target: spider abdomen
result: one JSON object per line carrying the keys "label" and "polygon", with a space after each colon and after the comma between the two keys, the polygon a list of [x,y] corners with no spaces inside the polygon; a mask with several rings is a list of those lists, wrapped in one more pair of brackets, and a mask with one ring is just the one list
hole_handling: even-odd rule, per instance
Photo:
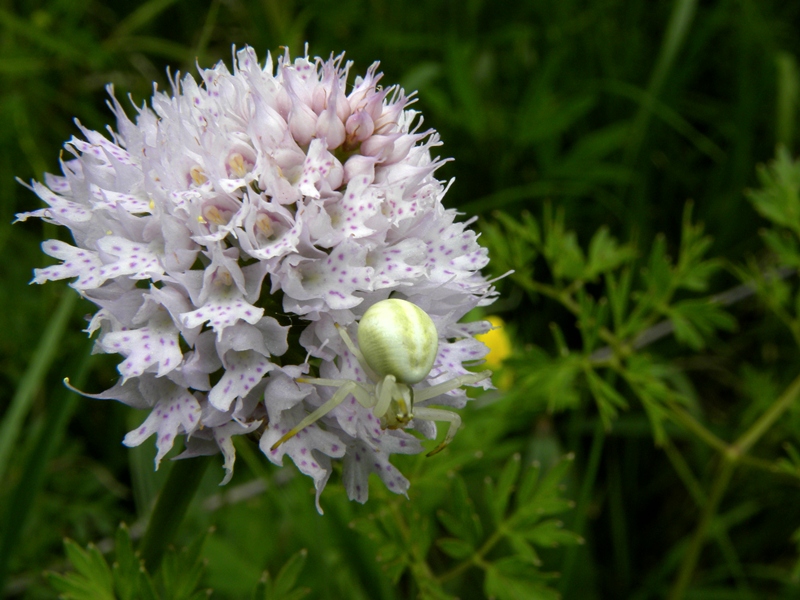
{"label": "spider abdomen", "polygon": [[377,303],[367,310],[360,321],[357,336],[361,352],[366,362],[379,376],[394,375],[398,383],[413,384],[420,382],[429,374],[438,352],[438,334],[435,326],[428,314],[417,306],[407,301],[399,299],[387,299]]}

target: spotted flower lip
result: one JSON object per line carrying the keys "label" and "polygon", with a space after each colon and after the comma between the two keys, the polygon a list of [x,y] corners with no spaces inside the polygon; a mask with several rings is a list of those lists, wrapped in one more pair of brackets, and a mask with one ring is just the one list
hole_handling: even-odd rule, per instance
{"label": "spotted flower lip", "polygon": [[[47,239],[42,251],[60,263],[34,270],[34,283],[63,279],[98,307],[86,331],[96,336],[95,351],[120,354],[120,381],[109,390],[92,396],[151,410],[144,422],[125,436],[123,443],[133,447],[156,435],[156,468],[180,435],[186,438],[186,449],[178,458],[222,452],[226,483],[232,477],[235,455],[232,436],[258,434],[266,457],[279,466],[287,454],[302,472],[313,478],[318,498],[332,472],[332,460],[342,460],[344,484],[351,499],[366,502],[368,474],[375,472],[396,493],[406,493],[409,483],[389,461],[391,454],[421,452],[422,445],[411,429],[429,438],[437,434],[432,421],[412,420],[403,428],[386,428],[372,412],[351,398],[274,449],[275,440],[332,397],[333,389],[297,383],[302,376],[360,381],[366,376],[334,327],[340,326],[354,338],[361,316],[373,305],[390,297],[407,300],[429,314],[439,338],[439,350],[430,373],[415,386],[422,389],[468,374],[467,366],[483,359],[488,349],[473,337],[490,329],[489,323],[458,323],[469,310],[492,303],[496,291],[480,272],[489,261],[474,232],[441,202],[447,187],[433,175],[445,161],[431,154],[441,141],[411,107],[415,97],[396,86],[381,87],[377,62],[350,84],[351,65],[343,56],[291,58],[288,51],[261,64],[252,48],[235,49],[232,72],[223,62],[199,72],[199,83],[190,75],[172,77],[170,94],[155,91],[149,105],[136,107],[133,121],[108,86],[116,127],[108,136],[78,125],[81,133],[64,144],[70,158],[61,161],[61,172],[27,186],[48,206],[16,216],[19,222],[33,217],[69,228],[75,243]],[[467,398],[460,387],[429,400],[439,406],[461,408]]]}

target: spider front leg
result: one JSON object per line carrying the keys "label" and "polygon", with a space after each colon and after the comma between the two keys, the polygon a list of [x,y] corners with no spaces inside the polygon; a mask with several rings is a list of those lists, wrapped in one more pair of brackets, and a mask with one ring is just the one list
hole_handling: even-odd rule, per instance
{"label": "spider front leg", "polygon": [[352,394],[360,404],[368,408],[372,408],[377,400],[362,386],[357,382],[350,380],[318,379],[313,378],[299,378],[298,382],[334,387],[339,387],[331,398],[303,419],[293,428],[286,433],[272,446],[270,450],[275,450],[283,443],[294,436],[308,426],[315,422],[342,403],[347,396]]}
{"label": "spider front leg", "polygon": [[344,327],[336,323],[335,327],[341,338],[344,342],[350,352],[356,359],[360,366],[371,380],[376,381],[380,379],[379,375],[370,367],[367,361],[359,349],[355,345]]}
{"label": "spider front leg", "polygon": [[442,442],[435,448],[426,454],[427,457],[433,456],[445,448],[451,442],[458,430],[461,424],[461,419],[459,415],[452,411],[441,409],[423,407],[415,409],[414,414],[414,418],[432,421],[449,422],[449,428]]}
{"label": "spider front leg", "polygon": [[397,388],[396,377],[393,375],[386,375],[381,382],[377,383],[375,393],[376,403],[372,413],[378,418],[384,417],[389,411],[392,401],[395,397]]}
{"label": "spider front leg", "polygon": [[[444,439],[440,444],[425,456],[429,457],[436,454],[451,442],[461,424],[461,417],[452,411],[425,407],[414,408],[414,417],[425,420],[449,422],[449,427]],[[425,389],[414,391],[414,402],[421,402],[455,389],[481,381],[491,376],[492,372],[488,370],[479,373],[462,375]]]}
{"label": "spider front leg", "polygon": [[465,385],[470,385],[491,377],[492,373],[489,369],[478,373],[462,375],[430,387],[414,391],[414,402],[420,402],[453,390]]}

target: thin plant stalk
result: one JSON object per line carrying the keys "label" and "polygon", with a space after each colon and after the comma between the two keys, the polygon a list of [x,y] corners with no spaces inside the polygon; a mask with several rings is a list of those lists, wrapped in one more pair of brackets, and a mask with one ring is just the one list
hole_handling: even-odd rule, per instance
{"label": "thin plant stalk", "polygon": [[42,382],[61,346],[60,343],[78,297],[75,293],[65,293],[49,322],[32,357],[30,364],[22,377],[0,426],[0,481],[2,481],[8,466],[9,456],[15,446],[25,419],[29,411],[34,398],[41,386]]}
{"label": "thin plant stalk", "polygon": [[[588,460],[588,464],[583,479],[575,512],[575,520],[571,528],[576,533],[582,536],[585,529],[588,512],[587,510],[595,483],[606,437],[606,431],[602,420],[598,417]],[[575,566],[579,550],[579,546],[571,546],[566,549],[562,570],[560,590],[566,597],[568,588],[572,581],[572,572]]]}
{"label": "thin plant stalk", "polygon": [[702,515],[680,567],[677,578],[667,600],[682,600],[693,575],[702,549],[722,498],[727,490],[731,477],[736,466],[736,462],[728,459],[723,459],[711,488],[711,492],[703,510]]}
{"label": "thin plant stalk", "polygon": [[800,376],[798,376],[761,416],[758,420],[733,443],[720,450],[722,462],[719,468],[701,517],[680,567],[674,584],[669,596],[669,600],[682,600],[694,574],[700,554],[708,534],[711,522],[727,489],[736,466],[746,458],[746,454],[796,400],[800,392]]}
{"label": "thin plant stalk", "polygon": [[[10,559],[14,555],[22,533],[36,498],[44,483],[47,465],[60,444],[66,429],[79,401],[79,395],[64,389],[47,404],[49,409],[46,418],[46,425],[40,428],[26,458],[21,477],[8,501],[7,508],[3,515],[4,528],[0,540],[0,594],[4,587]],[[81,387],[87,378],[92,364],[92,356],[88,352],[76,371],[75,384]],[[76,295],[69,294],[70,299]]]}
{"label": "thin plant stalk", "polygon": [[204,456],[174,462],[154,508],[140,546],[140,553],[150,574],[156,571],[163,557],[167,545],[171,543],[199,486],[205,472],[211,461],[211,457]]}

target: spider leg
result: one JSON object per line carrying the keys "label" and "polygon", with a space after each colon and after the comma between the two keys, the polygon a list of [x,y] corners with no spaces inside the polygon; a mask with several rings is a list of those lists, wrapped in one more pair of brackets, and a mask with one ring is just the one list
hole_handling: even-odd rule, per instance
{"label": "spider leg", "polygon": [[329,400],[325,402],[318,408],[304,418],[298,424],[279,439],[270,449],[273,450],[308,426],[316,421],[339,405],[346,397],[352,393],[361,404],[365,397],[371,402],[371,396],[357,382],[350,380],[327,380],[330,381],[338,381],[335,385],[339,388]]}
{"label": "spider leg", "polygon": [[377,403],[373,409],[373,413],[376,417],[381,418],[388,412],[394,393],[397,384],[395,376],[391,375],[386,375],[383,379],[381,383],[376,386]]}
{"label": "spider leg", "polygon": [[452,441],[461,423],[461,419],[459,415],[452,411],[441,409],[423,407],[423,408],[416,408],[414,417],[425,420],[445,422],[449,422],[449,428],[442,442],[425,456],[429,457],[439,452]]}
{"label": "spider leg", "polygon": [[307,378],[304,377],[295,379],[299,383],[305,383],[330,387],[340,387],[349,382],[357,384],[351,392],[360,404],[366,408],[371,408],[376,404],[377,400],[363,384],[351,380],[339,379]]}
{"label": "spider leg", "polygon": [[430,387],[423,389],[414,391],[414,402],[420,402],[458,388],[464,385],[476,383],[492,376],[492,372],[488,370],[479,373],[462,375]]}
{"label": "spider leg", "polygon": [[296,382],[301,383],[305,383],[324,386],[329,387],[340,387],[346,383],[352,380],[342,379],[328,379],[320,378],[304,377],[300,377],[295,379]]}
{"label": "spider leg", "polygon": [[338,324],[334,324],[337,330],[348,349],[355,357],[362,368],[372,381],[379,381],[380,377],[372,370],[366,362],[363,355],[355,345],[344,327],[343,327]]}

